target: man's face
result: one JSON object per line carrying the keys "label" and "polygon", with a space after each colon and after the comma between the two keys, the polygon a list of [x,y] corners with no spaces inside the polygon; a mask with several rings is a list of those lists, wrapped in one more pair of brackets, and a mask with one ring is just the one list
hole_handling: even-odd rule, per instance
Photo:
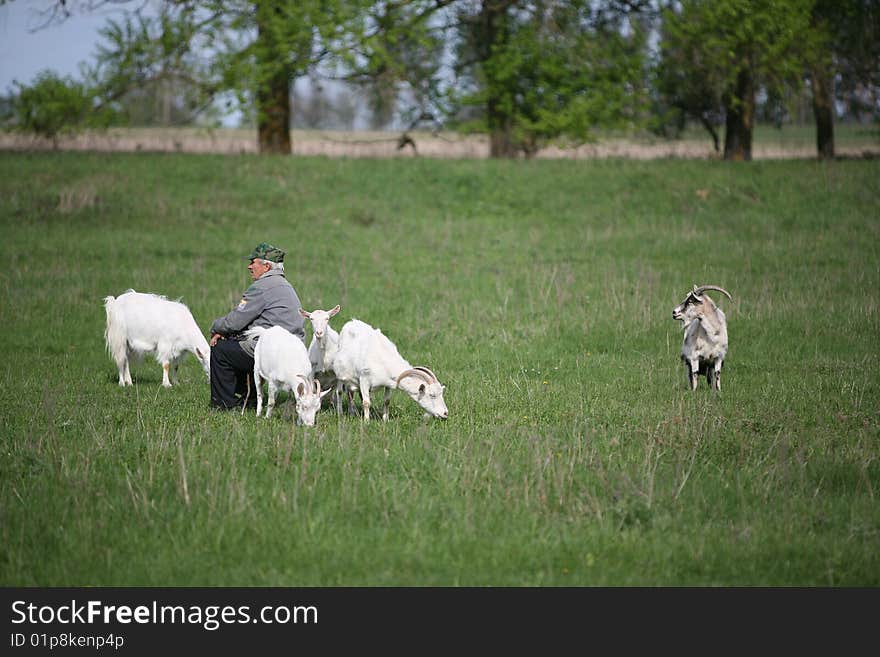
{"label": "man's face", "polygon": [[255,258],[249,263],[248,270],[253,280],[256,280],[270,269],[272,267],[267,262],[259,258]]}

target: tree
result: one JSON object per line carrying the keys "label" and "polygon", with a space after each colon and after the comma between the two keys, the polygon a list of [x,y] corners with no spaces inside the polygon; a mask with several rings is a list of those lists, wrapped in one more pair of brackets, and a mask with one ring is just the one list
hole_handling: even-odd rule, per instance
{"label": "tree", "polygon": [[57,148],[59,137],[65,134],[71,134],[85,127],[105,126],[112,116],[112,111],[102,107],[96,102],[94,91],[84,83],[73,80],[70,76],[62,77],[49,69],[39,73],[30,85],[14,82],[19,91],[11,100],[12,125],[16,130],[38,135],[52,140],[53,146]]}
{"label": "tree", "polygon": [[755,118],[755,98],[758,87],[773,88],[800,80],[802,65],[800,42],[809,32],[810,11],[813,0],[683,0],[674,7],[668,8],[663,12],[665,51],[688,53],[681,61],[685,98],[695,89],[706,88],[709,94],[719,94],[725,117],[724,158],[731,160],[750,160],[752,155],[752,136]]}
{"label": "tree", "polygon": [[130,123],[137,125],[167,125],[187,123],[208,112],[215,96],[204,83],[208,78],[208,65],[204,58],[180,45],[191,37],[184,30],[186,22],[174,20],[161,9],[157,17],[148,17],[135,13],[120,21],[111,21],[98,31],[104,42],[98,44],[95,66],[87,73],[103,96],[113,98]]}
{"label": "tree", "polygon": [[375,2],[367,13],[365,29],[349,64],[349,69],[344,78],[358,87],[371,112],[371,124],[375,129],[387,126],[397,115],[410,125],[416,117],[440,115],[445,110],[445,90],[449,82],[444,72],[444,59],[448,32],[447,13],[457,0],[411,0],[407,2]]}
{"label": "tree", "polygon": [[877,113],[877,91],[880,86],[880,3],[876,0],[816,0],[811,13],[812,47],[807,54],[808,69],[816,124],[817,151],[820,159],[833,158],[835,154],[834,135],[834,110],[835,96],[841,100],[857,97],[865,90],[873,90],[874,102],[873,112]]}
{"label": "tree", "polygon": [[531,2],[512,0],[483,0],[478,5],[464,4],[459,8],[457,62],[458,76],[464,82],[460,97],[461,104],[481,107],[490,139],[490,154],[494,157],[532,156],[547,142],[560,138],[579,143],[589,140],[595,126],[633,125],[641,121],[646,101],[643,70],[645,35],[638,22],[628,20],[640,3],[552,2]]}
{"label": "tree", "polygon": [[[137,11],[120,21],[111,22],[110,30],[116,36],[102,52],[105,84],[137,85],[186,75],[188,84],[199,93],[205,103],[225,92],[233,92],[244,107],[253,106],[256,112],[259,147],[261,153],[290,153],[291,87],[295,80],[314,72],[319,66],[335,58],[344,60],[364,31],[364,9],[372,4],[364,0],[163,0],[156,16]],[[72,11],[66,0],[57,0],[50,9],[49,20],[66,19]],[[77,9],[90,10],[105,4],[105,0],[84,0]]]}
{"label": "tree", "polygon": [[710,134],[716,154],[720,152],[719,128],[724,122],[724,106],[722,100],[724,88],[724,77],[711,60],[704,60],[699,50],[701,43],[690,40],[676,38],[673,21],[667,20],[660,24],[660,38],[656,61],[653,66],[653,91],[655,95],[653,129],[664,136],[678,136],[684,129],[688,119],[696,120]]}
{"label": "tree", "polygon": [[592,127],[637,122],[644,102],[643,67],[644,32],[638,23],[627,24],[627,19],[648,2],[622,2],[494,0],[418,0],[402,3],[376,3],[370,13],[370,29],[359,54],[364,64],[355,72],[369,93],[368,99],[379,124],[386,123],[395,110],[410,126],[427,116],[436,125],[441,115],[465,128],[465,121],[489,133],[491,157],[531,156],[548,141],[559,138],[580,142],[590,139]]}

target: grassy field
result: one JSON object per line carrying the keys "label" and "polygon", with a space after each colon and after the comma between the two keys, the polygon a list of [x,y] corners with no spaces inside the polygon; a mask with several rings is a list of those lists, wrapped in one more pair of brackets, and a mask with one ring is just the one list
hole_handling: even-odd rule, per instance
{"label": "grassy field", "polygon": [[[0,581],[3,585],[312,586],[365,585],[880,585],[880,382],[877,375],[880,327],[880,161],[723,163],[719,162],[367,160],[168,154],[0,154],[0,218],[4,261],[2,425],[0,464]],[[207,382],[193,358],[183,363],[179,388],[161,389],[161,368],[151,359],[133,367],[135,387],[121,390],[103,344],[104,296],[133,288],[183,298],[204,330],[236,303],[249,281],[244,256],[263,239],[287,248],[287,274],[308,309],[342,306],[334,327],[355,316],[382,328],[411,362],[431,367],[446,386],[449,421],[425,421],[415,403],[395,392],[390,421],[368,423],[324,411],[313,430],[294,426],[289,409],[268,420],[209,411]],[[723,392],[688,391],[679,355],[682,333],[670,312],[694,282],[725,286],[735,301],[715,297],[728,314],[730,342]]]}

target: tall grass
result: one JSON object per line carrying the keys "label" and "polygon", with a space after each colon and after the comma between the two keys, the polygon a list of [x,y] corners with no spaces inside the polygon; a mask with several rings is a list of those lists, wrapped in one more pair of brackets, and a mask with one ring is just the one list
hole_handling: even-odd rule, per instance
{"label": "tall grass", "polygon": [[[343,160],[239,156],[62,154],[0,154],[0,217],[4,260],[0,480],[0,582],[7,585],[879,585],[880,576],[880,388],[876,371],[880,330],[880,163],[757,162],[741,166],[718,162]],[[183,362],[178,388],[162,389],[160,367],[151,359],[133,367],[134,388],[120,389],[103,343],[103,297],[130,288],[183,298],[203,329],[233,306],[248,283],[245,255],[264,239],[286,248],[288,276],[308,309],[343,306],[333,326],[355,316],[382,328],[412,363],[430,366],[448,388],[449,421],[426,421],[411,400],[395,392],[390,422],[364,422],[323,411],[314,429],[293,426],[290,408],[269,420],[209,411],[207,382],[194,360]],[[693,283],[722,284],[735,302],[718,299],[728,315],[731,345],[721,394],[688,391],[679,353],[682,334],[670,311]]]}

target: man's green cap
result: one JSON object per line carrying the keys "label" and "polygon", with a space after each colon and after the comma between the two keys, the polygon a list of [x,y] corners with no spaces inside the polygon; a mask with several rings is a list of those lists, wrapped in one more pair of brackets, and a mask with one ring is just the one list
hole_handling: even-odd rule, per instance
{"label": "man's green cap", "polygon": [[247,258],[251,260],[258,258],[278,263],[282,263],[286,252],[266,242],[262,242],[256,246],[252,252]]}

